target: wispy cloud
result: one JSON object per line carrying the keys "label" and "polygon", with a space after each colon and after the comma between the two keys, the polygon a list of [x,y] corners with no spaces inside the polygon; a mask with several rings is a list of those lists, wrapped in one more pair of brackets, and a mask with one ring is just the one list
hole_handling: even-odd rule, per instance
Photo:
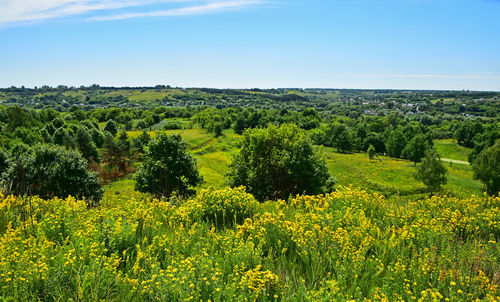
{"label": "wispy cloud", "polygon": [[460,74],[417,74],[395,73],[347,73],[345,74],[333,74],[330,76],[339,77],[347,77],[370,78],[399,78],[422,79],[500,79],[500,75],[489,73],[482,73]]}
{"label": "wispy cloud", "polygon": [[167,10],[159,10],[146,12],[134,13],[129,13],[106,16],[100,16],[89,18],[88,20],[100,21],[128,19],[132,18],[151,17],[179,16],[186,15],[196,15],[201,14],[214,13],[222,11],[242,8],[251,5],[262,3],[262,1],[255,0],[253,1],[249,0],[247,1],[220,1],[193,6],[179,8]]}
{"label": "wispy cloud", "polygon": [[[71,16],[87,14],[95,14],[90,17],[87,16],[86,20],[114,20],[143,17],[173,16],[212,13],[233,9],[243,8],[252,5],[258,4],[264,2],[261,0],[0,0],[0,25],[12,25],[30,22],[34,22],[52,19],[59,19]],[[113,13],[118,9],[133,9],[131,8],[146,10],[151,4],[155,4],[156,10],[152,10],[140,12],[129,12],[118,14]],[[158,10],[158,4],[171,7]],[[176,7],[171,6],[176,3]]]}

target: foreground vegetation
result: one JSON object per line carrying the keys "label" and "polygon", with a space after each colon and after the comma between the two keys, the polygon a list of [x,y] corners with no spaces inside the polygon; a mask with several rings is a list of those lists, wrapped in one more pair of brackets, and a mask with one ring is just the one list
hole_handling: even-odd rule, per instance
{"label": "foreground vegetation", "polygon": [[236,300],[267,301],[303,301],[362,300],[370,301],[401,300],[411,301],[468,300],[498,301],[500,276],[499,254],[500,224],[499,198],[487,197],[453,198],[442,196],[409,202],[404,200],[387,200],[383,196],[341,186],[335,193],[317,196],[299,196],[290,200],[260,203],[242,189],[203,190],[194,198],[180,205],[150,199],[135,192],[122,192],[118,183],[108,189],[100,207],[89,209],[85,202],[71,198],[63,199],[16,198],[11,196],[0,196],[0,295],[18,301],[57,300],[89,300],[232,301]]}

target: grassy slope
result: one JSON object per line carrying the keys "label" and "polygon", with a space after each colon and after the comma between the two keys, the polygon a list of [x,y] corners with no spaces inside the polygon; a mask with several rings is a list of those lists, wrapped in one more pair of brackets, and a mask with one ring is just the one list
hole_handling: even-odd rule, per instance
{"label": "grassy slope", "polygon": [[[375,191],[398,195],[412,195],[426,192],[423,184],[415,181],[413,177],[415,170],[413,163],[403,160],[398,160],[383,156],[379,156],[371,162],[366,154],[341,154],[334,151],[330,148],[321,148],[332,175],[336,177],[338,185],[354,185],[370,191]],[[212,186],[223,187],[225,182],[225,176],[228,171],[232,156],[237,150],[238,136],[231,130],[225,130],[223,136],[216,138],[202,130],[196,129],[171,130],[166,133],[180,133],[187,142],[189,151],[195,155],[198,161],[198,167],[205,181],[203,188]],[[444,164],[448,171],[448,183],[444,188],[446,193],[464,196],[473,194],[480,195],[482,191],[482,185],[473,179],[471,168],[466,166]],[[452,153],[446,153],[442,157],[449,156],[454,159],[461,159]],[[451,143],[439,141],[437,145],[451,145]],[[137,135],[141,132],[129,132],[132,137]]]}
{"label": "grassy slope", "polygon": [[468,160],[468,156],[472,150],[472,149],[460,146],[455,142],[451,139],[444,139],[442,140],[435,140],[434,143],[436,149],[442,158],[445,158],[455,160],[466,161]]}

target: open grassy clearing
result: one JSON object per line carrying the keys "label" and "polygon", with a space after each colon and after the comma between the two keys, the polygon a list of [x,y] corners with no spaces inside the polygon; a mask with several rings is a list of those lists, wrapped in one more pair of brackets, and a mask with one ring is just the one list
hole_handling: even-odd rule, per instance
{"label": "open grassy clearing", "polygon": [[454,160],[463,161],[468,161],[468,156],[472,151],[472,149],[460,146],[452,139],[443,139],[441,140],[434,140],[434,145],[437,151],[443,159],[444,158]]}
{"label": "open grassy clearing", "polygon": [[[413,163],[406,160],[396,159],[384,156],[378,156],[372,161],[363,153],[344,154],[335,152],[332,148],[320,148],[327,162],[330,172],[336,179],[337,185],[361,187],[371,192],[379,192],[391,195],[412,195],[421,196],[427,194],[425,186],[414,179],[415,168]],[[198,128],[193,129],[171,130],[165,132],[170,133],[179,133],[188,144],[188,150],[195,155],[198,161],[198,167],[205,182],[201,187],[206,188],[212,186],[219,188],[225,186],[225,175],[227,174],[232,157],[238,150],[237,144],[240,137],[231,130],[225,130],[222,136],[217,138],[203,130]],[[483,185],[478,181],[474,180],[471,168],[463,165],[444,163],[448,171],[448,183],[444,187],[443,193],[452,195],[467,196],[472,194],[481,195],[483,191]],[[446,145],[446,150],[459,150],[454,153],[445,154],[459,159],[460,152],[467,152],[460,147],[454,147],[451,142],[438,142],[440,146]],[[139,131],[128,132],[131,137],[139,136]],[[155,132],[149,132],[152,136]]]}

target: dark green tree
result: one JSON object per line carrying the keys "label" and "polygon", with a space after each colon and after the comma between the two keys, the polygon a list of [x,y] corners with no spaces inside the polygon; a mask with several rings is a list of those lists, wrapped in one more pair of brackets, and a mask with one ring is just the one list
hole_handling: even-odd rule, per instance
{"label": "dark green tree", "polygon": [[425,153],[428,148],[428,146],[426,142],[425,136],[421,134],[418,134],[409,141],[405,148],[403,152],[404,156],[409,160],[413,161],[415,166],[425,155]]}
{"label": "dark green tree", "polygon": [[75,142],[76,146],[86,160],[91,161],[99,162],[100,160],[99,154],[96,146],[86,127],[80,126],[76,133]]}
{"label": "dark green tree", "polygon": [[3,175],[2,186],[8,194],[21,195],[37,195],[43,198],[50,198],[55,196],[65,198],[70,195],[79,198],[85,197],[90,202],[97,202],[101,199],[103,191],[101,187],[101,181],[95,172],[91,172],[87,170],[87,161],[78,153],[59,146],[51,145],[35,145],[26,152],[17,157],[11,163],[9,167]]}
{"label": "dark green tree", "polygon": [[407,141],[405,137],[401,128],[396,128],[398,129],[393,130],[389,136],[387,140],[386,146],[387,148],[387,153],[390,157],[397,158],[401,158],[404,149],[407,143]]}
{"label": "dark green tree", "polygon": [[0,179],[1,181],[3,172],[5,172],[9,166],[9,156],[7,152],[2,149],[0,149]]}
{"label": "dark green tree", "polygon": [[331,141],[331,145],[335,148],[340,152],[348,152],[352,151],[353,147],[353,142],[351,134],[346,126],[342,124],[336,124],[331,126],[331,131],[329,131]]}
{"label": "dark green tree", "polygon": [[191,155],[187,153],[187,145],[182,139],[180,135],[168,135],[164,133],[159,133],[157,137],[151,140],[147,148],[143,165],[139,170],[135,176],[136,184],[136,190],[150,193],[157,197],[165,197],[169,198],[172,194],[176,193],[182,196],[189,196],[195,193],[194,187],[198,185],[202,182],[202,178],[198,172],[195,158]]}
{"label": "dark green tree", "polygon": [[151,139],[150,135],[145,131],[143,131],[137,138],[133,139],[132,143],[132,147],[137,151],[135,152],[143,153],[145,152],[145,148],[149,143]]}
{"label": "dark green tree", "polygon": [[365,150],[367,150],[370,145],[374,145],[373,146],[378,154],[384,154],[386,150],[384,139],[383,135],[379,133],[371,132],[369,133],[368,133],[364,141],[365,147],[364,151]]}
{"label": "dark green tree", "polygon": [[53,142],[58,145],[65,146],[67,146],[71,140],[68,133],[63,127],[56,129],[53,136]]}
{"label": "dark green tree", "polygon": [[108,120],[103,130],[108,132],[112,134],[114,136],[116,135],[118,131],[118,127],[116,123],[111,119],[112,120]]}
{"label": "dark green tree", "polygon": [[441,186],[447,184],[447,170],[442,164],[439,154],[433,148],[429,148],[426,152],[426,156],[422,159],[422,163],[417,166],[417,171],[415,177],[415,179],[424,183],[427,187],[431,194],[436,191],[440,190]]}
{"label": "dark green tree", "polygon": [[286,199],[292,195],[301,193],[306,194],[318,194],[330,190],[332,182],[325,162],[315,151],[308,135],[295,124],[285,124],[281,126],[270,125],[263,129],[247,129],[243,134],[243,139],[240,152],[234,158],[230,166],[229,183],[232,187],[245,186],[248,192],[253,194],[258,200],[263,201],[270,199]]}
{"label": "dark green tree", "polygon": [[498,195],[500,188],[500,139],[492,146],[483,150],[477,157],[474,162],[472,166],[474,173],[474,177],[482,182],[486,186],[486,190],[489,195]]}

